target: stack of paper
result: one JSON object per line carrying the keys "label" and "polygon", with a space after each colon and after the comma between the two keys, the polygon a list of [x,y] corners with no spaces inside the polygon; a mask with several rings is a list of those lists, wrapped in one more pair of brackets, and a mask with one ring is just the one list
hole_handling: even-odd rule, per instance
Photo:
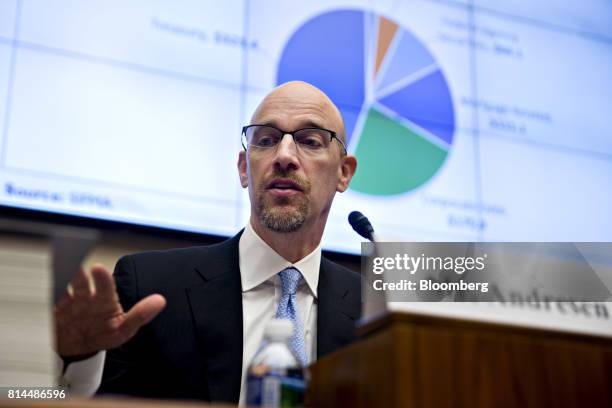
{"label": "stack of paper", "polygon": [[51,298],[52,282],[51,263],[52,259],[51,246],[47,240],[12,234],[0,234],[0,386],[52,386],[55,378],[55,362],[52,345],[52,315]]}

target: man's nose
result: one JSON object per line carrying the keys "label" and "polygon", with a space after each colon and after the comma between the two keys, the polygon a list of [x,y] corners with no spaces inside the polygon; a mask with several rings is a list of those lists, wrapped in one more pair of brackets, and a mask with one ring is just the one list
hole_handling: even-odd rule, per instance
{"label": "man's nose", "polygon": [[277,148],[275,160],[275,164],[279,166],[284,170],[294,170],[299,167],[298,152],[298,148],[291,134],[284,134],[277,146]]}

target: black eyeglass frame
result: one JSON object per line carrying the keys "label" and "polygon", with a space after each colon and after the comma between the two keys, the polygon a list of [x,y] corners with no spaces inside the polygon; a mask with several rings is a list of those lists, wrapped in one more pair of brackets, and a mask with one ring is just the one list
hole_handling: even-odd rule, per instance
{"label": "black eyeglass frame", "polygon": [[[293,139],[295,144],[295,133],[305,130],[322,130],[328,132],[330,135],[330,144],[332,139],[336,139],[340,144],[343,150],[343,154],[347,156],[347,150],[345,145],[342,141],[337,135],[337,133],[331,130],[323,128],[315,127],[309,127],[298,129],[292,132],[287,131],[283,130],[271,125],[263,124],[253,124],[249,125],[243,126],[241,134],[245,136],[244,139],[246,139],[246,133],[249,128],[254,127],[268,127],[276,130],[282,133],[282,136],[289,134]],[[247,151],[247,146],[245,146],[244,140],[241,140],[243,148]],[[276,147],[277,145],[271,146]]]}

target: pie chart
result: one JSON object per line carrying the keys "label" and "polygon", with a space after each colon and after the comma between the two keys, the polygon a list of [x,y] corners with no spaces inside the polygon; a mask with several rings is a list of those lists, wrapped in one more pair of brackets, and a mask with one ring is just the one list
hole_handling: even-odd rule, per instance
{"label": "pie chart", "polygon": [[357,157],[358,169],[350,185],[351,190],[370,195],[389,196],[410,192],[427,183],[439,170],[445,161],[452,145],[455,128],[455,113],[447,80],[432,54],[418,38],[392,20],[371,12],[350,9],[327,12],[311,18],[294,32],[285,45],[278,64],[277,84],[297,79],[308,82],[324,91],[340,109],[344,119],[349,151]]}

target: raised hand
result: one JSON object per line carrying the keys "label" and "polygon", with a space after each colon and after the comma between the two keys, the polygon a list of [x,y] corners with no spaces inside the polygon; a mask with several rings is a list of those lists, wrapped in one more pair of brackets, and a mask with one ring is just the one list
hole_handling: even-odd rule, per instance
{"label": "raised hand", "polygon": [[165,307],[166,302],[163,296],[156,294],[151,295],[141,300],[126,313],[120,304],[112,274],[104,266],[97,264],[90,271],[91,281],[82,267],[70,284],[72,290],[67,292],[57,303],[54,309],[56,343],[57,351],[60,356],[76,358],[89,356],[99,351],[118,347],[134,336],[140,327],[149,322]]}

